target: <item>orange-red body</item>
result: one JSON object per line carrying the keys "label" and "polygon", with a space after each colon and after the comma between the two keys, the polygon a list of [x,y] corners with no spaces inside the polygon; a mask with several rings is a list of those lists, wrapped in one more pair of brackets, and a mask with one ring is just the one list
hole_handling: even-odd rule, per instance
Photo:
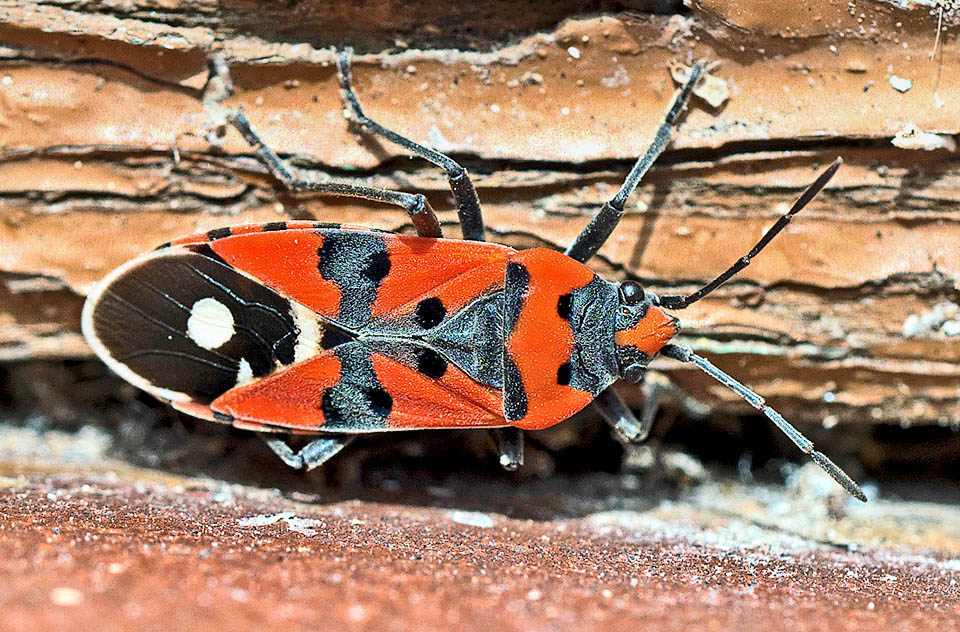
{"label": "orange-red body", "polygon": [[651,304],[624,306],[615,286],[568,256],[548,249],[516,250],[496,244],[406,236],[341,226],[291,222],[237,227],[181,238],[113,272],[99,287],[84,313],[84,326],[101,355],[126,378],[185,412],[251,429],[351,433],[421,428],[514,426],[531,430],[552,426],[577,412],[620,376],[625,365],[642,368],[677,331],[676,321]]}

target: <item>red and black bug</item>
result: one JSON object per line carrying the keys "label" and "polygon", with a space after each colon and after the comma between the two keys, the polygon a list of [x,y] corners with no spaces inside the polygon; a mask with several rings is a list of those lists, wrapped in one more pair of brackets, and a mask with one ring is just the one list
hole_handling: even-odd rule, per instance
{"label": "red and black bug", "polygon": [[[605,204],[564,253],[540,248],[521,251],[484,241],[485,233],[477,194],[466,171],[452,159],[384,128],[365,115],[351,86],[348,53],[338,56],[339,77],[353,118],[366,131],[397,144],[445,170],[457,205],[464,240],[446,240],[424,195],[300,179],[252,130],[242,113],[230,119],[273,174],[290,189],[359,197],[406,208],[419,236],[400,235],[352,226],[296,221],[230,227],[178,239],[124,265],[107,276],[90,295],[83,310],[83,330],[91,346],[110,367],[128,381],[190,415],[270,434],[269,445],[293,467],[317,467],[360,433],[429,428],[480,427],[494,429],[504,467],[515,470],[523,460],[522,431],[552,427],[593,402],[604,419],[629,440],[645,439],[653,414],[637,419],[610,387],[618,378],[638,384],[656,353],[693,364],[727,386],[768,417],[852,495],[866,500],[858,486],[759,396],[687,348],[671,342],[680,325],[666,310],[685,308],[723,284],[752,260],[826,184],[840,165],[839,159],[819,176],[749,253],[705,287],[690,295],[655,296],[633,281],[614,283],[598,277],[585,265],[616,227],[629,195],[665,147],[703,68],[695,66],[687,83],[678,91],[650,149],[636,162],[617,195]],[[320,436],[296,453],[276,433],[306,433]]]}

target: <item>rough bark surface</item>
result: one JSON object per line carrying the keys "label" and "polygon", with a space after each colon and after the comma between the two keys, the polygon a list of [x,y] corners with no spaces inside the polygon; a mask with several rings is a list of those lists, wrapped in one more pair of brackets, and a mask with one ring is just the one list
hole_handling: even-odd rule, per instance
{"label": "rough bark surface", "polygon": [[[633,158],[645,148],[675,88],[667,65],[693,58],[721,61],[712,74],[727,82],[731,96],[718,109],[696,99],[668,152],[635,195],[626,218],[595,264],[614,279],[635,273],[655,291],[693,289],[743,254],[824,164],[841,154],[846,164],[827,190],[736,281],[682,314],[688,341],[798,419],[950,424],[960,418],[960,166],[952,136],[960,132],[958,11],[948,3],[816,2],[796,4],[707,0],[686,6],[667,2],[546,3],[512,3],[303,2],[280,6],[241,1],[7,2],[0,9],[0,359],[87,357],[77,322],[83,295],[99,277],[128,258],[180,234],[228,224],[293,216],[402,228],[403,213],[355,202],[285,194],[266,174],[234,131],[216,132],[224,108],[242,107],[269,143],[313,174],[426,192],[440,210],[451,208],[443,174],[389,146],[354,134],[343,117],[329,46],[356,45],[355,83],[370,115],[462,158],[475,176],[493,235],[514,244],[566,244],[619,185]],[[690,371],[667,362],[660,364],[682,388],[719,407],[743,411],[741,404]],[[912,125],[946,148],[932,151],[898,148],[890,140]],[[209,59],[223,56],[236,90],[221,103]],[[447,209],[441,218],[452,227],[456,215]]]}

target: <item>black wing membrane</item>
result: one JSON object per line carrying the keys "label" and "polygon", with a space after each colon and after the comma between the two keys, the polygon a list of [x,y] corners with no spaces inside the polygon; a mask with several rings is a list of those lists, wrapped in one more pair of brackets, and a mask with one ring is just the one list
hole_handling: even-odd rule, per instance
{"label": "black wing membrane", "polygon": [[[105,349],[110,359],[122,365],[153,387],[181,393],[200,403],[208,403],[237,384],[246,371],[250,377],[260,377],[294,361],[299,331],[290,301],[267,287],[251,279],[225,263],[203,245],[197,247],[161,252],[135,262],[107,281],[90,310],[87,326],[97,343]],[[220,344],[201,346],[188,332],[190,319],[196,305],[202,300],[215,301],[233,333]]]}

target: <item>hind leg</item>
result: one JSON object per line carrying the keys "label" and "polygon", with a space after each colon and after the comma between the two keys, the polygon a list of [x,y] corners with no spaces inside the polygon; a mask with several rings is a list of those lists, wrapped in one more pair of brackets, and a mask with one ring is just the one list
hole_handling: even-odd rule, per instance
{"label": "hind leg", "polygon": [[458,163],[444,154],[413,141],[381,125],[367,116],[364,112],[351,83],[350,57],[352,50],[348,48],[337,57],[337,65],[339,77],[345,100],[350,109],[354,121],[364,130],[387,141],[400,146],[414,154],[441,168],[446,172],[450,188],[454,196],[464,239],[475,241],[484,241],[485,233],[479,200],[474,186],[466,170]]}
{"label": "hind leg", "polygon": [[296,192],[311,192],[360,198],[391,204],[405,209],[420,236],[437,238],[442,236],[439,222],[426,197],[422,195],[335,182],[321,182],[300,176],[268,146],[252,128],[243,113],[238,112],[230,115],[228,120],[255,150],[258,156],[272,174],[290,190]]}
{"label": "hind leg", "polygon": [[261,435],[266,443],[284,463],[295,469],[304,469],[308,471],[320,466],[335,455],[355,438],[351,436],[337,437],[327,437],[315,439],[296,452],[280,438]]}
{"label": "hind leg", "polygon": [[[475,188],[466,170],[458,163],[442,153],[413,141],[381,125],[366,115],[352,86],[350,60],[351,51],[347,49],[337,57],[337,66],[345,100],[356,123],[367,132],[402,147],[444,170],[456,202],[463,238],[474,241],[485,241],[485,232],[480,204]],[[501,428],[490,431],[498,450],[500,463],[507,471],[514,471],[523,465],[523,432],[517,428]]]}

